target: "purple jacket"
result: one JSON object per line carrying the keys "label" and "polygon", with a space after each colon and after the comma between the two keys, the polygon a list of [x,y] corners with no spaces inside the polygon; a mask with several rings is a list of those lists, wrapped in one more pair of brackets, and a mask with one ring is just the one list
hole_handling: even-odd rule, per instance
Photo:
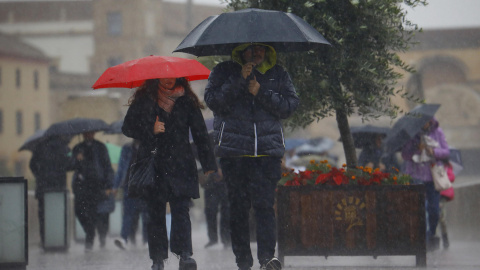
{"label": "purple jacket", "polygon": [[[404,161],[403,172],[410,175],[414,179],[420,180],[426,182],[433,181],[430,169],[430,162],[415,163],[412,159],[412,156],[416,154],[421,154],[421,151],[419,151],[418,146],[420,142],[420,134],[418,134],[404,146],[402,150],[402,157]],[[446,141],[445,136],[437,121],[434,117],[431,121],[432,123],[430,131],[426,134],[439,143],[439,147],[434,149],[434,153],[437,163],[441,163],[441,160],[448,160],[449,156],[449,147]]]}

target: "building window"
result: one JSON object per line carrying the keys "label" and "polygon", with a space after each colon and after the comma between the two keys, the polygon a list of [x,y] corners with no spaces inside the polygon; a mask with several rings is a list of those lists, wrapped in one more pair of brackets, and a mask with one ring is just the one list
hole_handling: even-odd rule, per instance
{"label": "building window", "polygon": [[16,76],[15,74],[16,82],[16,86],[18,89],[21,85],[21,74],[20,69],[16,69]]}
{"label": "building window", "polygon": [[4,133],[3,132],[3,121],[4,123],[3,118],[3,112],[4,111],[0,110],[0,134]]}
{"label": "building window", "polygon": [[21,135],[23,132],[23,115],[21,111],[17,111],[16,114],[16,131],[17,135]]}
{"label": "building window", "polygon": [[37,90],[38,90],[39,86],[39,75],[38,71],[34,71],[34,89]]}
{"label": "building window", "polygon": [[35,131],[38,131],[41,127],[41,117],[40,113],[36,112],[34,116],[34,125]]}
{"label": "building window", "polygon": [[110,57],[107,61],[107,66],[110,67],[118,65],[122,63],[123,63],[122,57]]}
{"label": "building window", "polygon": [[111,12],[107,14],[107,20],[108,34],[112,36],[118,36],[122,34],[122,14],[119,12]]}

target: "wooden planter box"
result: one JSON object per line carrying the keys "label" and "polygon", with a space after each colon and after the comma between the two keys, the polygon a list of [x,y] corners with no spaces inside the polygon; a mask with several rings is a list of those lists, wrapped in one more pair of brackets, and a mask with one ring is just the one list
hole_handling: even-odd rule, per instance
{"label": "wooden planter box", "polygon": [[381,186],[284,186],[278,187],[277,200],[278,252],[279,260],[283,263],[285,256],[367,256],[398,255],[416,255],[416,266],[426,266],[426,249],[425,198],[423,185],[395,186],[385,185]]}

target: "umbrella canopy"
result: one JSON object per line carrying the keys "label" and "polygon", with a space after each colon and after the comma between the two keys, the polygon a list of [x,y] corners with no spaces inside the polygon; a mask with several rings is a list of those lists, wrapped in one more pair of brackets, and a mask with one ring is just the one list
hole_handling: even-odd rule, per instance
{"label": "umbrella canopy", "polygon": [[[386,137],[387,133],[388,133],[389,129],[388,127],[381,127],[370,125],[367,125],[363,126],[352,126],[350,130],[351,133],[354,141],[354,146],[357,148],[362,148],[370,146],[374,141],[375,136],[380,135],[384,137]],[[342,141],[342,138],[339,138],[339,141]]]}
{"label": "umbrella canopy", "polygon": [[94,132],[107,130],[109,126],[103,120],[94,118],[74,118],[68,120],[52,124],[49,128],[45,131],[44,136],[51,136],[70,135],[74,135],[81,134],[87,132]]}
{"label": "umbrella canopy", "polygon": [[329,150],[334,146],[334,141],[331,139],[327,137],[320,137],[316,138],[310,139],[307,142],[301,145],[296,148],[296,154],[299,155],[319,155],[323,154]]}
{"label": "umbrella canopy", "polygon": [[294,14],[279,11],[250,8],[208,17],[189,33],[174,51],[188,53],[198,56],[221,55],[230,55],[233,49],[240,44],[249,43],[264,43],[272,46],[279,52],[306,51],[319,48],[319,47],[330,44],[318,31],[302,19]]}
{"label": "umbrella canopy", "polygon": [[120,121],[116,121],[110,124],[107,130],[104,131],[105,134],[122,134],[122,130],[123,122],[125,120],[118,120]]}
{"label": "umbrella canopy", "polygon": [[194,59],[188,59],[176,57],[156,56],[151,55],[146,57],[129,61],[109,68],[105,70],[92,87],[93,89],[106,88],[133,88],[141,86],[147,79],[168,78],[177,78],[184,77],[190,81],[208,79],[210,72],[210,70]]}
{"label": "umbrella canopy", "polygon": [[32,135],[28,138],[26,140],[23,144],[19,149],[18,151],[26,150],[33,151],[37,145],[46,139],[47,137],[44,136],[45,132],[45,130],[43,129],[39,129]]}
{"label": "umbrella canopy", "polygon": [[409,141],[420,132],[423,126],[429,121],[433,118],[440,106],[439,104],[423,104],[418,106],[407,114],[400,118],[394,125],[387,135],[385,140],[386,150],[388,153],[392,153],[398,151]]}
{"label": "umbrella canopy", "polygon": [[285,139],[285,150],[287,150],[288,151],[298,147],[308,142],[308,139],[300,138],[287,138],[289,139]]}

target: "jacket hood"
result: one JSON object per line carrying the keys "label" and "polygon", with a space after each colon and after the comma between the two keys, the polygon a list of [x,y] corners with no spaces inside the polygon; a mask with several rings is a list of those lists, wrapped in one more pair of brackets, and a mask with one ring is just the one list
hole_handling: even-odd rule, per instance
{"label": "jacket hood", "polygon": [[430,121],[430,130],[434,130],[438,128],[439,127],[439,123],[437,119],[434,116]]}
{"label": "jacket hood", "polygon": [[248,47],[252,45],[260,45],[266,47],[265,55],[265,59],[260,65],[256,66],[256,68],[259,72],[263,74],[274,66],[275,66],[277,57],[276,58],[276,53],[275,49],[271,46],[266,44],[260,43],[245,43],[241,45],[240,45],[233,49],[232,54],[232,60],[240,64],[241,65],[246,64],[243,62],[242,55],[243,51]]}

